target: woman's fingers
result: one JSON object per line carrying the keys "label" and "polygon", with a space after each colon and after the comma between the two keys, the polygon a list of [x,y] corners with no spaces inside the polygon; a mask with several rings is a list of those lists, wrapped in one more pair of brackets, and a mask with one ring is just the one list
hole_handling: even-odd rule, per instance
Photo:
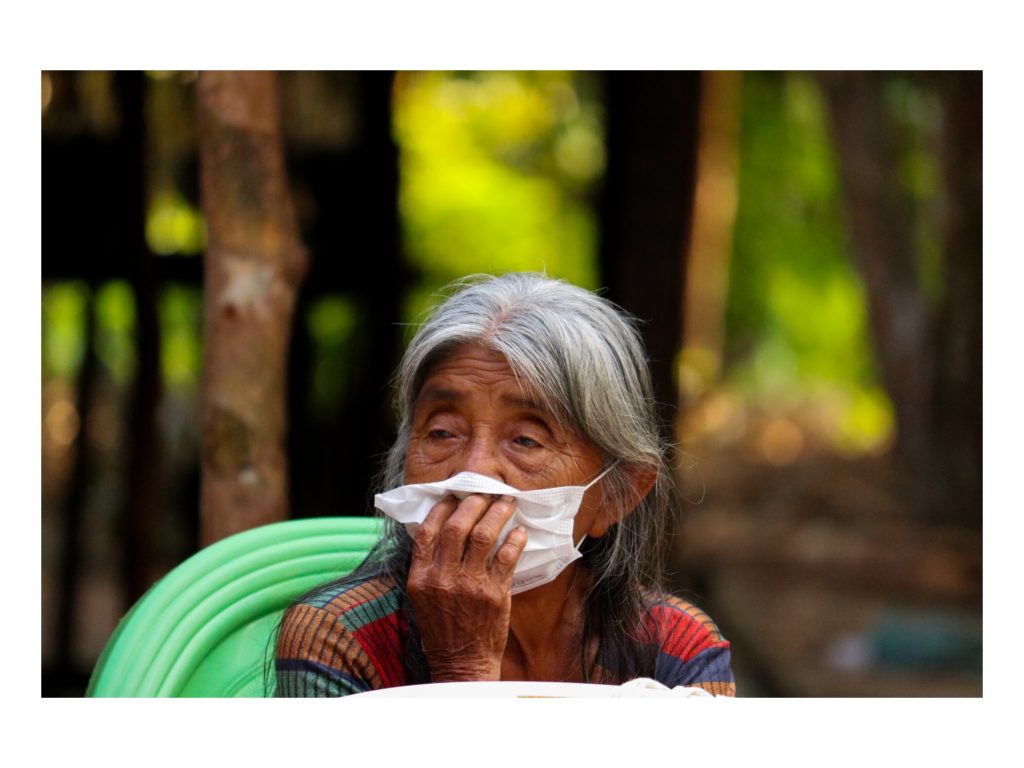
{"label": "woman's fingers", "polygon": [[476,523],[469,534],[464,559],[464,565],[467,569],[481,571],[486,569],[490,555],[505,525],[515,511],[515,498],[508,496],[502,496],[493,502]]}
{"label": "woman's fingers", "polygon": [[442,527],[438,552],[438,559],[442,564],[455,568],[460,566],[474,532],[495,501],[493,496],[484,494],[471,494],[463,499],[456,510],[445,522]]}
{"label": "woman's fingers", "polygon": [[[442,563],[455,567],[465,565],[472,567],[479,563],[471,555],[482,547],[484,558],[494,545],[508,516],[512,514],[515,502],[508,497],[497,500],[492,496],[481,494],[473,494],[463,499],[458,508],[441,528],[441,536],[438,554]],[[496,514],[501,520],[495,528]]]}
{"label": "woman's fingers", "polygon": [[518,526],[510,532],[496,553],[491,568],[492,576],[500,582],[510,581],[516,565],[526,545],[528,537],[527,531],[522,526]]}
{"label": "woman's fingers", "polygon": [[[471,494],[460,501],[448,496],[433,507],[414,537],[414,558],[422,568],[428,563],[454,569],[482,572],[487,569],[491,554],[505,525],[515,511],[515,499],[509,496],[497,498],[483,494]],[[515,552],[514,566],[522,547],[509,549]],[[523,547],[526,538],[523,531]]]}
{"label": "woman's fingers", "polygon": [[459,503],[454,496],[446,496],[433,507],[424,520],[419,526],[413,538],[413,559],[422,563],[432,562],[440,542],[442,529],[445,523],[456,510]]}

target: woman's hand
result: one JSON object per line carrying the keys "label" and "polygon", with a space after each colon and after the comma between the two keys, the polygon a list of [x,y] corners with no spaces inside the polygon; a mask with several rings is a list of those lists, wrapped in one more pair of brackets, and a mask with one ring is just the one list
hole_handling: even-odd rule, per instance
{"label": "woman's hand", "polygon": [[473,494],[460,501],[449,496],[434,506],[416,532],[407,589],[433,682],[499,680],[502,657],[507,640],[511,603],[511,580],[515,566],[526,544],[528,534],[520,527],[511,531],[491,562],[488,557],[503,527],[514,511],[515,499],[505,496],[496,500],[491,495]]}

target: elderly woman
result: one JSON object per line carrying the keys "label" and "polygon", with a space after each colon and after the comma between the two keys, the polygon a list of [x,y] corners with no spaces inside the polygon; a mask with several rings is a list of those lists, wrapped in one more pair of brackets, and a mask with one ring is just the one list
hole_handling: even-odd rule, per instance
{"label": "elderly woman", "polygon": [[398,437],[388,456],[376,507],[389,517],[384,538],[358,570],[299,599],[283,617],[276,652],[277,696],[334,696],[427,682],[521,680],[619,684],[643,676],[669,686],[698,686],[714,694],[734,695],[729,646],[706,613],[665,592],[661,583],[666,525],[674,511],[673,477],[658,431],[646,356],[632,319],[606,300],[577,287],[539,275],[511,274],[479,281],[464,281],[420,329],[406,351],[397,376]]}

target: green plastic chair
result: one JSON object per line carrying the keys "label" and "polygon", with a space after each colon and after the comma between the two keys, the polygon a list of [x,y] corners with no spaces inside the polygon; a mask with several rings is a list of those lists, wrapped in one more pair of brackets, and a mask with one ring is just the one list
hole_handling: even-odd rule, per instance
{"label": "green plastic chair", "polygon": [[352,571],[380,538],[382,523],[380,519],[335,517],[294,520],[266,525],[228,537],[196,553],[157,582],[130,610],[116,628],[94,668],[86,695],[95,697],[264,697],[264,675],[271,634],[291,601],[314,586]]}

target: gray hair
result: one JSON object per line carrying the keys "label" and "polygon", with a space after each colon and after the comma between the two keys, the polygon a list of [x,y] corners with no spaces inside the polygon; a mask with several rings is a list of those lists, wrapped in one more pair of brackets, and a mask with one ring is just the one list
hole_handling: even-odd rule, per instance
{"label": "gray hair", "polygon": [[[395,378],[398,433],[378,482],[384,491],[402,484],[414,401],[430,369],[461,344],[478,343],[503,355],[516,376],[564,425],[593,442],[603,453],[606,465],[618,461],[604,480],[607,500],[621,509],[634,510],[618,524],[611,527],[601,547],[585,548],[584,561],[591,571],[595,588],[605,579],[660,588],[665,560],[664,546],[675,503],[675,484],[669,466],[669,447],[660,435],[647,358],[635,319],[607,299],[563,281],[532,273],[512,273],[497,277],[477,274],[452,283],[443,293],[446,298],[420,327],[407,348]],[[640,467],[658,475],[647,498],[639,500],[629,475]]]}

